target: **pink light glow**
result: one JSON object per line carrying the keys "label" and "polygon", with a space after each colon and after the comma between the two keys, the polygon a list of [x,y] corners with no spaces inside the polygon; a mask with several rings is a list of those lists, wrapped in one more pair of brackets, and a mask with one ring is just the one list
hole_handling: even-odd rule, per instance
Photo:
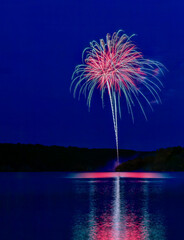
{"label": "pink light glow", "polygon": [[145,172],[84,172],[82,173],[72,173],[67,176],[67,177],[76,178],[111,178],[119,177],[126,178],[161,178],[170,178],[169,174],[163,173],[165,174],[161,173]]}

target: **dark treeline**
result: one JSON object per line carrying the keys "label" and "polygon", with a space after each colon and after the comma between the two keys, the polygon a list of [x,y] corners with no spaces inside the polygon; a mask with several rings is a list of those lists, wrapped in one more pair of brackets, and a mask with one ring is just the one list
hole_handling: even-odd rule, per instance
{"label": "dark treeline", "polygon": [[140,156],[132,160],[127,161],[119,165],[116,169],[116,171],[184,171],[184,148],[180,147],[172,147],[170,148],[157,150],[154,154],[147,156]]}
{"label": "dark treeline", "polygon": [[[72,147],[46,146],[41,145],[23,144],[0,144],[0,171],[94,171],[101,167],[106,166],[107,162],[116,158],[116,150],[112,149],[92,149]],[[128,158],[136,154],[136,151],[126,150],[120,150],[120,157]]]}
{"label": "dark treeline", "polygon": [[[0,171],[95,171],[106,166],[108,162],[116,158],[116,149],[92,149],[72,147],[46,146],[41,145],[23,144],[0,144]],[[180,147],[174,147],[172,148],[162,149],[152,152],[138,152],[131,150],[120,150],[120,158],[127,159],[133,159],[124,162],[117,167],[115,171],[184,171],[184,148]]]}

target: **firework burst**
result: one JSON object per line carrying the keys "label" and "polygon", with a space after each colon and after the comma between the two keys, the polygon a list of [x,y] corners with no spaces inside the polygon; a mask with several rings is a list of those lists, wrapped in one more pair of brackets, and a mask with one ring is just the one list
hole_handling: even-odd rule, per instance
{"label": "firework burst", "polygon": [[[133,108],[135,102],[137,102],[146,119],[146,115],[140,100],[140,98],[144,99],[153,111],[151,104],[152,101],[160,104],[161,100],[158,93],[160,92],[162,84],[158,77],[159,73],[163,73],[164,66],[159,62],[147,59],[144,59],[142,53],[138,51],[136,45],[131,40],[133,35],[129,37],[120,30],[112,35],[112,38],[109,33],[106,36],[106,43],[102,38],[99,43],[95,41],[90,42],[90,46],[84,49],[82,56],[83,64],[77,65],[72,76],[71,89],[74,85],[74,98],[78,90],[79,98],[82,93],[87,97],[87,103],[90,109],[92,96],[95,88],[99,88],[101,92],[102,103],[103,105],[104,94],[107,90],[110,100],[116,141],[117,157],[117,163],[119,163],[118,138],[118,113],[121,118],[120,99],[122,95],[125,97],[128,111],[131,115],[134,122]],[[152,97],[151,101],[147,97],[143,92],[147,89]]]}

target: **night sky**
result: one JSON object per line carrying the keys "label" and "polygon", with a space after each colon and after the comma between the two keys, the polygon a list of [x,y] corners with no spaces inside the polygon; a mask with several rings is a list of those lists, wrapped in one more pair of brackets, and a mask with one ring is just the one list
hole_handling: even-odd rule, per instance
{"label": "night sky", "polygon": [[72,74],[76,65],[81,63],[81,55],[84,48],[88,46],[90,41],[105,38],[106,33],[112,33],[122,28],[128,36],[135,33],[134,41],[147,58],[159,61],[167,67],[168,71],[161,79],[164,85],[161,95],[162,105],[153,104],[154,112],[152,112],[146,103],[143,104],[149,121],[146,121],[137,104],[134,109],[135,123],[133,124],[125,103],[122,98],[122,118],[119,122],[119,144],[121,149],[152,150],[159,148],[174,146],[184,146],[184,113],[183,109],[184,97],[183,91],[184,87],[184,0],[110,0],[28,0],[0,0],[0,109],[1,113],[0,122],[0,143],[25,143],[50,145],[71,146],[94,148],[115,148],[115,139],[109,99],[105,97],[105,109],[102,108],[100,93],[97,88],[92,100],[90,113],[83,95],[79,101],[73,97],[69,90]]}

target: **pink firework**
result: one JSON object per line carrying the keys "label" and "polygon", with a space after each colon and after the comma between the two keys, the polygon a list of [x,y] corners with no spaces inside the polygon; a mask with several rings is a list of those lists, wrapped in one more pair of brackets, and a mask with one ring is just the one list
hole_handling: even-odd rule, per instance
{"label": "pink firework", "polygon": [[[140,97],[146,101],[152,109],[151,102],[161,103],[161,101],[158,93],[162,84],[157,76],[164,71],[161,70],[165,67],[159,62],[147,59],[144,59],[142,53],[138,51],[136,45],[132,43],[131,39],[133,35],[129,37],[120,30],[112,35],[112,38],[109,33],[106,36],[106,43],[102,38],[99,43],[95,41],[90,42],[90,47],[85,48],[82,55],[83,64],[76,66],[75,70],[72,76],[72,81],[71,88],[74,84],[74,98],[76,95],[77,90],[79,90],[79,98],[82,92],[87,98],[87,103],[90,109],[91,99],[95,88],[99,88],[101,92],[102,102],[103,104],[104,92],[107,90],[110,100],[116,140],[117,158],[117,163],[119,163],[118,138],[118,128],[117,119],[118,111],[121,118],[120,98],[123,94],[125,98],[128,110],[132,117],[133,122],[134,120],[132,106],[134,106],[134,101],[137,101],[146,119],[146,116],[144,110],[140,101]],[[144,94],[142,89],[147,89],[154,99],[150,102]]]}

